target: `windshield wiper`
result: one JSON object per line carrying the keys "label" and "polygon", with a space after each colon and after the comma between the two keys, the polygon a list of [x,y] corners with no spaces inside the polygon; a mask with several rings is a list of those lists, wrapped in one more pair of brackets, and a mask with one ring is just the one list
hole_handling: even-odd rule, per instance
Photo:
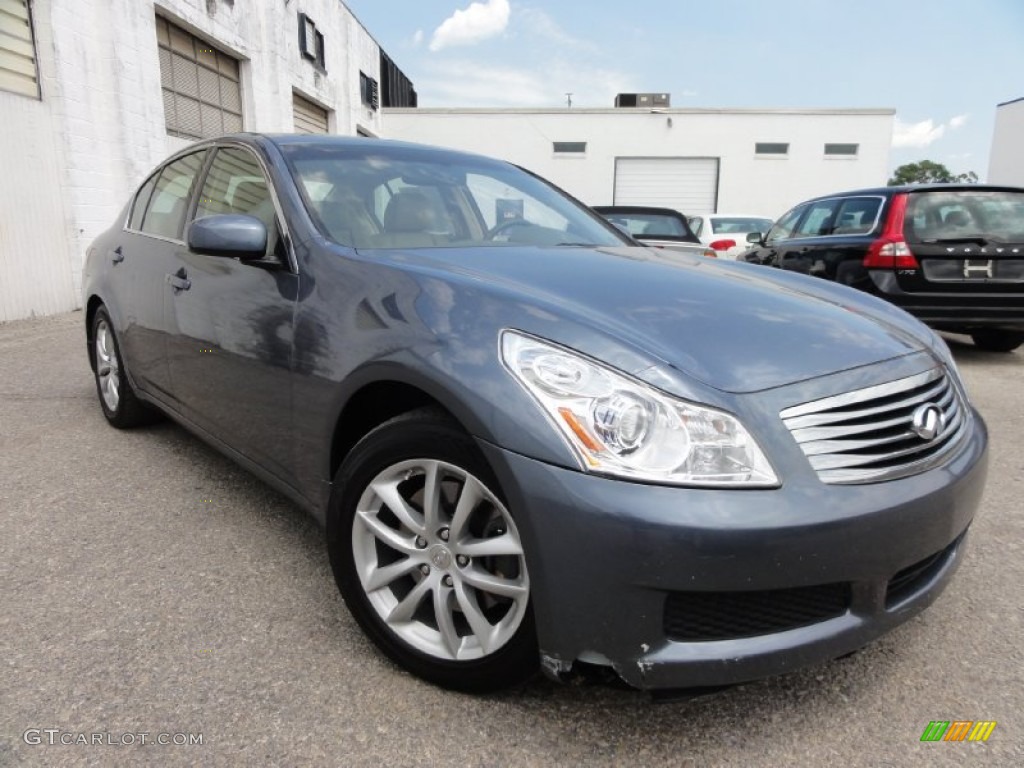
{"label": "windshield wiper", "polygon": [[968,235],[968,236],[941,238],[930,238],[922,239],[921,242],[928,244],[977,244],[982,246],[1006,243],[1005,239],[992,236],[987,237],[980,235]]}

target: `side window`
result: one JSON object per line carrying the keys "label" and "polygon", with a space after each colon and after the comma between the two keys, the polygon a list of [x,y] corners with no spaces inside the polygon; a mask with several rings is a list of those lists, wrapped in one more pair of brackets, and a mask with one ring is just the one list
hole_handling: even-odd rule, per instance
{"label": "side window", "polygon": [[806,204],[795,207],[785,214],[771,227],[766,237],[766,243],[772,243],[789,238],[792,234],[794,228],[807,207]]}
{"label": "side window", "polygon": [[185,156],[165,167],[157,179],[141,225],[141,231],[150,234],[175,239],[180,239],[181,230],[196,177],[206,158],[206,150]]}
{"label": "side window", "polygon": [[832,230],[835,213],[840,201],[833,199],[812,204],[807,213],[794,233],[794,237],[814,237],[832,234]]}
{"label": "side window", "polygon": [[691,217],[688,222],[694,235],[698,237],[701,236],[704,224],[704,219],[700,217]]}
{"label": "side window", "polygon": [[158,174],[154,174],[142,187],[135,199],[129,223],[129,228],[133,230],[140,230],[147,204],[150,198],[157,179]]}
{"label": "side window", "polygon": [[881,202],[880,198],[850,198],[842,201],[835,219],[832,234],[839,235],[868,234],[874,227]]}
{"label": "side window", "polygon": [[258,160],[247,150],[232,148],[218,149],[206,177],[198,200],[195,218],[212,215],[229,213],[251,215],[263,221],[270,233],[275,229],[276,213],[268,184]]}

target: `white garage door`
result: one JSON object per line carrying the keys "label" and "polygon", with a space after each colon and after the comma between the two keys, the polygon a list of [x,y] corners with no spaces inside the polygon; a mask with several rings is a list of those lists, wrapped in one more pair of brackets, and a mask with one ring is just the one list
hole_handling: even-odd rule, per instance
{"label": "white garage door", "polygon": [[616,157],[614,200],[615,205],[640,205],[672,208],[688,215],[717,211],[718,158],[652,158]]}
{"label": "white garage door", "polygon": [[297,94],[293,94],[294,126],[296,133],[303,133],[310,134],[319,133],[324,134],[328,133],[328,112],[322,108]]}

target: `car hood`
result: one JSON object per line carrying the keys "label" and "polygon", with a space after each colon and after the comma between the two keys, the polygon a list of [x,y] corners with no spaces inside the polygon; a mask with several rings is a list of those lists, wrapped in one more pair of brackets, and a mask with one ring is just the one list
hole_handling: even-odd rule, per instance
{"label": "car hood", "polygon": [[[422,249],[399,252],[374,251],[374,259],[450,282],[470,283],[474,292],[501,294],[519,308],[534,307],[559,320],[542,329],[524,328],[604,358],[599,340],[589,344],[577,337],[559,338],[559,327],[573,322],[628,345],[653,365],[666,364],[714,389],[738,393],[758,391],[927,350],[929,332],[906,314],[857,290],[780,270],[676,253],[670,256],[649,248],[529,247],[504,246],[469,249]],[[510,322],[523,313],[509,312]]]}

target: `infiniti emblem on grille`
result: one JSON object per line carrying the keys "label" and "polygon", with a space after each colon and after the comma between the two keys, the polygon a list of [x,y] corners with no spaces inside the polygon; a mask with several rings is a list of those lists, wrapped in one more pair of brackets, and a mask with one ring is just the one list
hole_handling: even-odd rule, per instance
{"label": "infiniti emblem on grille", "polygon": [[932,441],[941,433],[945,426],[946,417],[943,411],[936,405],[932,403],[925,403],[917,408],[912,415],[911,431],[925,441]]}

